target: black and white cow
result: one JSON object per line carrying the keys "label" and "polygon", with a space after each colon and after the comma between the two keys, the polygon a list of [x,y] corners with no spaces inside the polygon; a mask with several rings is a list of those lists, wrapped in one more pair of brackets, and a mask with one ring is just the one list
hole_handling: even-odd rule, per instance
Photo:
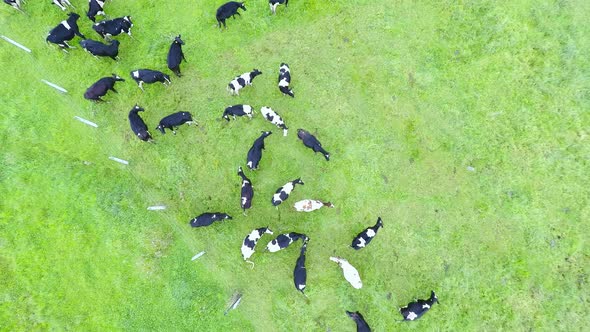
{"label": "black and white cow", "polygon": [[115,83],[118,81],[126,81],[115,73],[110,77],[104,77],[100,79],[87,89],[84,94],[84,98],[89,100],[96,101],[103,101],[101,98],[110,90],[116,93],[118,92],[114,88]]}
{"label": "black and white cow", "polygon": [[131,27],[133,27],[133,24],[131,20],[131,16],[123,16],[125,17],[116,18],[112,20],[104,20],[100,22],[93,25],[93,29],[100,35],[105,38],[118,35],[124,32],[128,34],[131,38]]}
{"label": "black and white cow", "polygon": [[87,13],[87,17],[94,22],[96,21],[96,16],[99,15],[105,16],[106,15],[103,8],[104,6],[105,1],[103,0],[89,0],[89,8]]}
{"label": "black and white cow", "polygon": [[305,239],[301,249],[300,254],[296,262],[296,265],[293,272],[295,288],[307,297],[304,292],[306,285],[307,273],[305,265],[306,256],[305,258],[307,243],[309,242]]}
{"label": "black and white cow", "polygon": [[221,28],[222,23],[226,29],[227,27],[225,21],[228,17],[234,17],[235,20],[235,15],[241,16],[237,9],[241,9],[240,8],[246,11],[246,6],[245,8],[244,2],[239,2],[231,1],[224,4],[217,9],[216,15],[216,19],[218,23],[218,27]]}
{"label": "black and white cow", "polygon": [[380,217],[378,219],[375,225],[367,228],[358,234],[353,240],[351,245],[355,250],[359,250],[367,246],[376,235],[378,230],[384,226]]}
{"label": "black and white cow", "polygon": [[143,120],[139,115],[138,112],[145,110],[136,104],[129,113],[128,117],[129,119],[131,128],[138,138],[144,141],[148,141],[152,139],[152,137],[148,130],[147,126]]}
{"label": "black and white cow", "polygon": [[242,170],[241,165],[238,170],[238,174],[241,178],[242,179],[241,190],[241,207],[244,211],[244,212],[251,207],[252,201],[254,194],[252,183],[250,179],[246,177]]}
{"label": "black and white cow", "polygon": [[304,234],[293,232],[289,232],[291,233],[282,234],[278,236],[267,244],[265,251],[276,252],[285,248],[286,248],[295,241],[302,239],[305,243],[309,240],[308,236]]}
{"label": "black and white cow", "polygon": [[265,138],[272,134],[272,132],[268,131],[266,132],[262,132],[261,136],[255,140],[247,155],[247,167],[251,170],[256,170],[262,157],[262,152],[265,148],[264,141]]}
{"label": "black and white cow", "polygon": [[76,34],[81,38],[86,39],[84,35],[80,33],[77,22],[80,16],[75,13],[68,14],[68,19],[63,21],[49,32],[46,41],[59,45],[62,49],[71,47],[68,45],[67,41],[72,40]]}
{"label": "black and white cow", "polygon": [[4,0],[4,4],[5,3],[9,5],[19,11],[23,12],[21,8],[22,6],[22,4],[20,0]]}
{"label": "black and white cow", "polygon": [[130,72],[131,77],[135,80],[141,90],[144,91],[143,86],[142,88],[143,83],[149,84],[157,82],[162,82],[165,86],[171,83],[169,75],[162,73],[163,72],[147,69],[139,69]]}
{"label": "black and white cow", "polygon": [[81,47],[91,54],[97,57],[100,56],[107,56],[111,58],[116,61],[118,57],[119,48],[120,42],[117,40],[111,40],[109,45],[104,44],[98,41],[90,40],[91,39],[81,40],[80,43]]}
{"label": "black and white cow", "polygon": [[172,130],[174,135],[176,134],[175,128],[177,129],[179,126],[186,123],[190,125],[194,123],[191,113],[187,112],[178,112],[169,115],[161,119],[156,129],[162,132],[162,134],[165,134],[165,129]]}
{"label": "black and white cow", "polygon": [[318,152],[322,153],[327,161],[329,161],[330,155],[325,149],[323,149],[322,145],[316,137],[307,131],[303,129],[299,129],[298,128],[297,133],[298,138],[302,141],[305,146],[311,149],[316,153]]}
{"label": "black and white cow", "polygon": [[276,10],[277,6],[284,4],[286,8],[288,5],[288,1],[290,0],[269,0],[269,4],[270,8],[272,14],[276,14]]}
{"label": "black and white cow", "polygon": [[217,221],[221,221],[227,219],[234,219],[229,215],[224,213],[216,212],[214,213],[204,213],[194,218],[190,221],[190,225],[193,227],[201,227],[208,226]]}
{"label": "black and white cow", "polygon": [[250,105],[246,105],[238,104],[240,105],[235,105],[227,107],[224,111],[222,118],[227,120],[229,123],[230,119],[229,116],[233,116],[234,120],[235,120],[236,116],[242,116],[247,115],[251,120],[254,113],[253,109]]}
{"label": "black and white cow", "polygon": [[269,107],[263,106],[261,109],[261,113],[264,117],[267,120],[278,127],[279,128],[283,129],[283,133],[286,137],[288,132],[288,127],[287,127],[282,119],[279,114],[274,111]]}
{"label": "black and white cow", "polygon": [[281,187],[277,189],[271,200],[273,206],[277,206],[287,199],[293,190],[296,184],[299,184],[304,185],[304,182],[299,178],[296,179],[287,183]]}
{"label": "black and white cow", "polygon": [[430,299],[426,300],[414,300],[414,302],[410,302],[407,306],[399,308],[399,310],[405,321],[411,321],[415,320],[419,318],[423,315],[432,307],[434,303],[438,302],[438,299],[434,291],[431,291]]}
{"label": "black and white cow", "polygon": [[346,311],[346,313],[349,317],[355,321],[357,328],[357,332],[371,332],[371,330],[368,324],[360,312],[354,312]]}
{"label": "black and white cow", "polygon": [[293,91],[289,87],[291,80],[290,70],[289,66],[285,63],[281,63],[279,70],[278,86],[280,91],[285,95],[290,95],[288,96],[294,97],[294,95]]}
{"label": "black and white cow", "polygon": [[247,86],[252,86],[252,82],[255,77],[262,74],[258,69],[253,69],[253,71],[238,76],[229,83],[227,89],[231,95],[239,95],[239,90]]}
{"label": "black and white cow", "polygon": [[184,43],[181,38],[181,35],[178,35],[170,46],[169,51],[167,57],[167,64],[169,69],[173,72],[179,77],[181,76],[180,68],[180,64],[182,60],[186,61],[184,54],[182,50],[182,46]]}
{"label": "black and white cow", "polygon": [[241,250],[244,260],[248,263],[252,264],[252,269],[255,264],[248,259],[253,255],[255,251],[254,249],[259,239],[266,233],[272,235],[273,233],[268,227],[264,227],[260,228],[254,230],[249,234],[245,237],[242,245]]}
{"label": "black and white cow", "polygon": [[62,11],[66,11],[66,10],[68,6],[74,8],[72,4],[71,4],[69,0],[52,0],[52,4],[53,4],[59,7]]}

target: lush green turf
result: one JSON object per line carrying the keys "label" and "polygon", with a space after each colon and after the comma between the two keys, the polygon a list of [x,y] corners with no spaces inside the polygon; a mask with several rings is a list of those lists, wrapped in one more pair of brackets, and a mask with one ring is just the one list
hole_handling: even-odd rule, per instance
{"label": "lush green turf", "polygon": [[[590,324],[588,279],[590,274],[588,177],[590,109],[588,1],[447,2],[349,1],[294,0],[271,17],[266,1],[251,1],[240,18],[228,20],[228,31],[218,32],[213,15],[220,1],[108,1],[106,11],[112,16],[133,15],[135,40],[121,35],[121,61],[96,60],[78,48],[66,54],[44,44],[44,35],[66,15],[48,2],[27,1],[24,16],[2,4],[0,15],[0,32],[33,49],[31,56],[1,40],[0,185],[0,330],[55,330],[354,331],[354,324],[343,311],[360,310],[375,331],[410,330],[582,330]],[[108,103],[94,105],[83,99],[83,91],[96,80],[113,72],[125,77],[136,68],[166,69],[165,56],[173,35],[182,33],[188,63],[182,65],[184,76],[169,87],[150,85],[143,94],[130,79],[117,85],[120,94],[108,94]],[[239,250],[243,237],[254,228],[268,225],[277,233],[295,231],[308,233],[308,301],[293,288],[292,271],[299,251],[296,247],[273,254],[261,253],[269,235],[260,242],[253,271],[243,262]],[[200,127],[183,127],[176,136],[153,131],[157,144],[140,143],[130,132],[126,114],[136,102],[146,109],[143,117],[152,129],[160,118],[175,111],[191,111]],[[239,209],[239,178],[235,173],[260,130],[272,130],[259,171],[247,173],[255,185],[254,206],[245,217]],[[259,116],[227,123],[219,118],[225,106],[241,103],[274,107],[291,129],[287,138]],[[426,297],[433,288],[442,302],[417,322],[400,324],[397,308],[416,297]],[[354,235],[379,217],[386,224],[373,243],[359,253],[347,247]],[[327,260],[330,255],[342,255],[359,269],[365,287],[355,291],[343,278],[337,265]],[[300,126],[316,134],[333,157],[330,163],[303,147],[294,133]],[[264,73],[238,97],[229,97],[224,88],[234,76],[256,67]],[[235,219],[203,229],[190,229],[187,221],[204,211],[226,211]],[[300,175],[305,182],[278,211],[269,202],[276,188]],[[276,86],[278,67],[283,60],[291,66],[295,99],[281,96]],[[302,215],[291,210],[292,202],[306,198],[329,200],[337,207]],[[227,300],[236,289],[244,294],[240,307],[224,317]],[[63,96],[39,81],[44,78],[70,90]],[[85,16],[78,21],[86,37],[97,38]],[[97,130],[73,120],[76,114],[100,125]],[[131,161],[127,167],[106,159],[111,155]],[[147,205],[167,204],[167,211],[149,212]],[[203,249],[208,253],[194,263],[190,258]],[[72,1],[82,15],[86,1]]]}

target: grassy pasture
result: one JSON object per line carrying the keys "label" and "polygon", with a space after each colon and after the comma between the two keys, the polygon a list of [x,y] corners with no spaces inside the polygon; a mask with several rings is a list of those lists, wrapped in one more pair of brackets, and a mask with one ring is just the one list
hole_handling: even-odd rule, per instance
{"label": "grassy pasture", "polygon": [[[251,1],[240,18],[227,20],[228,30],[214,28],[217,1],[111,1],[104,8],[111,17],[133,15],[135,40],[121,35],[120,61],[96,60],[78,47],[66,54],[44,44],[45,34],[66,16],[48,1],[27,1],[24,15],[4,5],[0,8],[0,32],[34,50],[30,55],[1,40],[0,130],[0,330],[355,331],[344,310],[360,311],[375,331],[414,330],[582,330],[590,324],[589,298],[590,250],[588,244],[590,210],[588,189],[590,112],[589,3],[584,1],[445,1],[436,3],[401,1],[328,1],[293,0],[271,17],[267,1]],[[309,303],[293,287],[292,272],[299,250],[295,247],[273,254],[262,253],[268,234],[258,244],[253,271],[243,262],[239,250],[243,237],[255,228],[268,225],[277,234],[294,230],[311,236],[307,258]],[[147,85],[143,94],[128,75],[132,69],[149,68],[165,71],[168,46],[178,32],[186,43],[182,79],[172,78],[172,86]],[[243,217],[239,205],[238,165],[244,166],[247,151],[261,130],[272,130],[258,172],[247,172],[255,187],[254,207]],[[397,308],[416,297],[426,297],[433,288],[442,302],[417,322],[400,324]],[[115,72],[127,79],[105,97],[108,103],[93,104],[83,99],[84,90],[98,79]],[[137,140],[130,131],[126,115],[136,102],[147,110],[142,114],[157,142],[152,145]],[[161,117],[177,111],[191,111],[199,127],[181,127],[176,136],[153,130]],[[379,217],[385,226],[367,248],[357,252],[347,247],[354,235]],[[355,291],[343,278],[337,265],[327,260],[330,255],[344,256],[359,270],[365,287]],[[235,219],[202,229],[190,229],[187,221],[204,211],[225,211]],[[224,87],[235,76],[254,68],[264,73],[237,97],[228,96]],[[329,163],[296,140],[297,127],[314,132],[333,157]],[[305,182],[277,211],[269,202],[275,189],[300,175]],[[241,119],[227,123],[219,117],[227,105],[249,103],[258,111],[253,120]],[[306,197],[332,201],[337,207],[303,215],[292,210],[291,204]],[[284,61],[291,66],[295,99],[281,96],[276,86],[279,64]],[[290,129],[287,137],[260,117],[259,108],[266,105],[279,112]],[[99,39],[85,15],[86,1],[72,0],[81,16],[78,26],[88,38]],[[236,289],[245,294],[238,309],[223,315],[227,300]],[[39,81],[44,78],[69,90],[64,96]],[[73,119],[77,115],[100,124],[93,129]],[[129,167],[109,161],[108,155],[130,160]],[[147,205],[166,204],[166,211],[146,211]],[[194,263],[189,259],[202,249],[208,252]]]}

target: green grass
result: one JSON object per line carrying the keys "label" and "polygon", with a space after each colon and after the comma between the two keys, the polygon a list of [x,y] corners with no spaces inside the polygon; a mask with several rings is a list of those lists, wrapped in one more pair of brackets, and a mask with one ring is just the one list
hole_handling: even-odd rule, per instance
{"label": "green grass", "polygon": [[[345,1],[294,0],[271,17],[266,1],[249,2],[241,18],[228,20],[229,30],[220,32],[215,27],[214,11],[222,1],[115,1],[105,4],[110,16],[133,15],[135,41],[121,35],[120,61],[96,60],[78,48],[66,54],[44,44],[45,34],[66,16],[48,1],[26,3],[27,17],[3,5],[0,11],[0,32],[34,50],[30,55],[2,41],[0,51],[3,74],[0,83],[0,145],[0,330],[355,331],[344,310],[360,311],[375,331],[412,330],[582,330],[590,324],[589,300],[590,251],[588,245],[590,209],[588,192],[590,107],[589,4],[584,1],[453,2]],[[270,236],[260,241],[253,271],[243,262],[239,250],[243,237],[255,228],[268,225],[275,233],[299,231],[311,236],[307,258],[309,303],[293,287],[292,272],[299,250],[295,247],[273,254],[261,253]],[[182,33],[188,63],[182,65],[183,76],[168,88],[150,84],[142,94],[128,74],[136,68],[166,69],[165,56],[172,36]],[[271,130],[259,171],[247,173],[255,185],[254,203],[246,218],[240,212],[238,166],[245,163],[246,152],[261,130]],[[279,112],[291,129],[287,138],[259,116],[227,123],[219,118],[225,106],[241,103],[271,107]],[[416,297],[426,297],[433,288],[442,302],[417,322],[401,324],[397,308]],[[114,72],[127,78],[101,105],[83,100],[83,91],[95,81]],[[153,145],[138,141],[128,128],[127,113],[136,102],[147,110],[143,115],[158,143]],[[153,130],[160,118],[175,111],[191,111],[200,127],[182,127],[176,136]],[[379,217],[385,222],[375,241],[359,253],[347,247],[354,235]],[[238,97],[229,97],[224,88],[234,76],[256,67],[264,73]],[[343,278],[337,265],[327,260],[330,255],[344,256],[359,270],[365,287],[355,291]],[[235,219],[203,229],[190,229],[187,221],[204,211],[225,211]],[[329,163],[296,140],[297,127],[314,132],[333,157]],[[276,188],[300,175],[305,182],[278,211],[269,202]],[[306,197],[332,201],[337,207],[303,215],[290,209],[293,203]],[[275,83],[280,62],[291,65],[295,100],[280,95]],[[226,302],[237,289],[245,295],[239,308],[224,316]],[[98,39],[84,15],[78,23],[86,37]],[[69,89],[65,96],[42,84],[42,78]],[[75,121],[75,114],[100,124],[97,130]],[[146,211],[147,205],[167,204],[167,211]],[[127,167],[106,158],[112,155],[131,161]],[[194,263],[190,258],[203,249],[208,253]],[[87,2],[73,1],[81,15]]]}

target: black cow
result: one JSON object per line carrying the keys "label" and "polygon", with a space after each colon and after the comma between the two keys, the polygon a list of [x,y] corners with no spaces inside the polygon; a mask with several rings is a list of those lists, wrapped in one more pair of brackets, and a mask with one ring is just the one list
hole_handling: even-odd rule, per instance
{"label": "black cow", "polygon": [[247,116],[251,119],[254,112],[251,106],[249,105],[245,105],[239,104],[241,105],[235,105],[227,107],[224,111],[222,118],[226,119],[229,123],[230,119],[229,116],[232,115],[235,121],[236,116],[242,116],[246,115]]}
{"label": "black cow", "polygon": [[241,189],[241,207],[244,211],[244,212],[251,207],[252,201],[254,194],[253,187],[250,179],[246,177],[242,170],[241,165],[238,170],[238,175],[240,176],[242,180]]}
{"label": "black cow", "polygon": [[129,119],[131,128],[138,138],[144,141],[152,140],[152,137],[148,130],[147,126],[143,120],[139,115],[138,112],[145,110],[136,104],[129,113],[128,117]]}
{"label": "black cow", "polygon": [[307,243],[309,241],[304,241],[304,242],[301,248],[300,255],[296,261],[296,265],[293,272],[295,288],[307,297],[304,292],[306,285],[307,274],[305,264],[306,256],[305,258]]}
{"label": "black cow", "polygon": [[162,73],[163,72],[147,69],[138,69],[130,72],[131,77],[135,80],[141,90],[143,91],[143,86],[142,88],[143,83],[152,84],[150,83],[160,82],[166,85],[171,83],[169,75]]}
{"label": "black cow", "polygon": [[181,125],[185,123],[190,125],[195,122],[193,122],[192,115],[188,112],[178,112],[169,115],[161,119],[156,129],[161,131],[165,135],[165,129],[172,130],[174,135],[176,134],[175,127],[177,128]]}
{"label": "black cow", "polygon": [[87,17],[94,22],[95,22],[97,14],[98,15],[106,16],[104,15],[106,15],[103,9],[105,1],[97,0],[89,0],[89,8],[87,13]]}
{"label": "black cow", "polygon": [[305,146],[312,149],[315,153],[319,152],[323,154],[326,160],[329,161],[330,155],[325,149],[323,149],[322,145],[317,138],[307,131],[303,129],[298,129],[297,134],[298,138],[302,141]]}
{"label": "black cow", "polygon": [[80,33],[77,22],[80,16],[75,13],[68,14],[68,19],[63,21],[49,32],[46,41],[59,45],[62,49],[72,47],[66,42],[73,39],[76,34],[81,38],[86,39],[84,35]]}
{"label": "black cow", "polygon": [[52,0],[52,4],[53,4],[59,7],[62,11],[66,11],[67,7],[68,6],[73,7],[69,0]]}
{"label": "black cow", "polygon": [[270,8],[272,14],[276,14],[276,9],[278,5],[285,4],[285,7],[289,6],[288,5],[288,1],[290,0],[269,0],[269,4]]}
{"label": "black cow", "polygon": [[107,56],[111,58],[116,61],[118,57],[119,48],[120,42],[117,40],[111,40],[109,45],[104,44],[98,41],[90,40],[91,39],[81,40],[80,43],[81,47],[91,54],[95,56]]}
{"label": "black cow", "polygon": [[112,20],[104,20],[100,22],[93,25],[93,29],[100,35],[104,38],[118,35],[124,32],[128,34],[131,38],[131,27],[134,27],[130,16],[123,16],[125,17],[116,18]]}
{"label": "black cow", "polygon": [[234,17],[235,20],[235,14],[241,16],[238,10],[240,8],[246,11],[246,6],[245,8],[244,2],[239,2],[231,1],[224,4],[218,8],[216,14],[216,18],[218,23],[218,27],[221,28],[221,24],[223,23],[224,27],[227,28],[225,20],[230,17]]}
{"label": "black cow", "polygon": [[228,85],[227,89],[231,95],[239,95],[239,90],[247,86],[251,86],[254,78],[257,76],[263,74],[257,69],[253,69],[253,71],[238,76],[231,81]]}
{"label": "black cow", "polygon": [[241,250],[244,260],[252,265],[252,269],[254,265],[249,259],[255,251],[254,249],[259,239],[266,233],[271,234],[272,236],[273,232],[267,227],[262,227],[264,228],[259,228],[254,230],[249,234],[245,237],[242,245]]}
{"label": "black cow", "polygon": [[118,92],[114,88],[115,83],[118,81],[125,81],[124,79],[115,74],[112,74],[112,77],[104,77],[95,82],[92,86],[88,88],[84,94],[85,99],[96,101],[103,101],[101,98],[110,90],[116,93]]}
{"label": "black cow", "polygon": [[266,132],[262,132],[261,136],[255,140],[247,155],[247,164],[248,168],[252,170],[256,170],[262,157],[262,152],[265,148],[264,141],[265,138],[272,134],[272,132],[268,131]]}
{"label": "black cow", "polygon": [[368,324],[365,320],[361,313],[357,311],[358,312],[352,312],[346,311],[346,313],[350,318],[354,320],[357,326],[357,332],[371,332],[371,330]]}
{"label": "black cow", "polygon": [[367,246],[376,235],[378,230],[384,226],[380,217],[378,219],[375,225],[367,228],[358,234],[353,240],[351,245],[355,250],[359,250]]}
{"label": "black cow", "polygon": [[216,213],[204,213],[194,218],[190,221],[190,225],[193,227],[202,227],[211,225],[214,222],[227,219],[233,219],[232,217],[227,214],[218,212],[214,212]]}
{"label": "black cow", "polygon": [[279,70],[278,86],[280,91],[285,95],[290,95],[288,96],[294,97],[294,95],[293,91],[289,87],[291,80],[290,70],[289,66],[285,63],[281,63]]}
{"label": "black cow", "polygon": [[414,302],[410,302],[407,306],[400,308],[399,310],[405,321],[412,321],[419,318],[427,312],[431,308],[434,303],[438,302],[438,299],[434,291],[431,291],[430,299],[426,300],[415,300]]}
{"label": "black cow", "polygon": [[277,189],[271,200],[273,206],[277,206],[279,205],[288,198],[290,194],[293,190],[296,184],[299,184],[304,185],[304,182],[299,178],[285,184],[285,185]]}
{"label": "black cow", "polygon": [[301,239],[305,242],[309,241],[309,237],[304,234],[293,232],[289,232],[291,233],[282,234],[278,236],[267,244],[265,251],[276,252],[283,249],[288,247],[292,243],[297,240]]}
{"label": "black cow", "polygon": [[178,35],[173,42],[170,47],[167,57],[167,64],[169,69],[173,72],[179,77],[181,76],[180,69],[180,64],[182,60],[186,61],[184,54],[182,50],[182,46],[185,43],[181,39],[181,35]]}
{"label": "black cow", "polygon": [[4,4],[5,3],[9,5],[19,11],[23,12],[21,8],[22,5],[20,0],[4,0]]}

